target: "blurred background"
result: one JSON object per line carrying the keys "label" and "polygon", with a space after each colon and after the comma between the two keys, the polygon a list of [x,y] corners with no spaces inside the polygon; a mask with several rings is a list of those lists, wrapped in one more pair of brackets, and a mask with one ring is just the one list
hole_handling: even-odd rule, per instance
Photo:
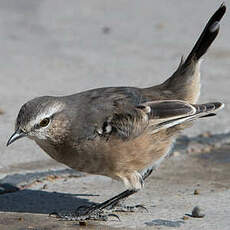
{"label": "blurred background", "polygon": [[[222,1],[214,0],[195,0],[191,1],[177,0],[146,1],[132,0],[93,0],[46,0],[0,0],[0,113],[0,152],[0,168],[17,163],[49,159],[32,141],[25,139],[21,140],[8,148],[5,147],[7,140],[14,130],[14,122],[21,105],[32,98],[43,95],[66,95],[97,87],[110,86],[128,86],[147,87],[160,83],[170,76],[178,66],[181,56],[188,54],[209,18],[220,5]],[[206,55],[202,65],[202,90],[199,102],[222,101],[226,104],[226,108],[215,117],[197,122],[194,126],[183,133],[189,136],[195,136],[209,131],[213,133],[226,133],[230,130],[229,126],[230,118],[229,114],[230,62],[230,20],[228,10],[221,24],[220,33],[213,45]]]}

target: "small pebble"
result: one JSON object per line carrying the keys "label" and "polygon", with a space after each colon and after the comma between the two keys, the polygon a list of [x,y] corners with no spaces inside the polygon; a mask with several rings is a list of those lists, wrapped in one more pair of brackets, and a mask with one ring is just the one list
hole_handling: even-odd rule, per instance
{"label": "small pebble", "polygon": [[55,180],[61,178],[59,176],[55,175],[50,175],[46,177],[46,181],[47,180],[51,182],[53,182]]}
{"label": "small pebble", "polygon": [[197,189],[194,190],[194,195],[199,195],[200,193],[201,192]]}
{"label": "small pebble", "polygon": [[206,147],[202,148],[202,152],[210,152],[213,148],[213,146],[204,146]]}
{"label": "small pebble", "polygon": [[79,221],[79,225],[82,226],[86,226],[87,224],[87,222],[83,221]]}
{"label": "small pebble", "polygon": [[185,215],[185,216],[182,217],[183,220],[188,220],[189,218],[189,217]]}
{"label": "small pebble", "polygon": [[199,136],[204,137],[211,137],[212,136],[211,132],[208,131],[203,133]]}
{"label": "small pebble", "polygon": [[165,27],[165,24],[163,23],[159,23],[155,25],[156,29],[161,30]]}
{"label": "small pebble", "polygon": [[45,183],[42,188],[43,189],[47,189],[48,187],[47,183],[46,185]]}
{"label": "small pebble", "polygon": [[110,27],[104,26],[102,29],[103,34],[109,34],[111,31]]}
{"label": "small pebble", "polygon": [[192,211],[192,217],[199,218],[203,218],[205,215],[203,211],[199,206],[195,206]]}
{"label": "small pebble", "polygon": [[19,217],[18,220],[19,221],[24,221],[24,218],[23,217]]}
{"label": "small pebble", "polygon": [[178,151],[174,151],[173,154],[174,157],[177,157],[181,155],[182,154]]}

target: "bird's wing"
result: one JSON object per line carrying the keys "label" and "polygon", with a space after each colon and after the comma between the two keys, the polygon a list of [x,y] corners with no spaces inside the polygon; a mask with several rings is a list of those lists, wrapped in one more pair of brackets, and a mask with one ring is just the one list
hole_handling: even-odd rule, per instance
{"label": "bird's wing", "polygon": [[176,100],[163,101],[155,103],[156,102],[144,103],[151,108],[149,115],[149,123],[148,127],[151,133],[155,133],[160,131],[160,130],[169,128],[190,121],[200,118],[204,117],[213,116],[216,112],[224,107],[224,104],[218,102],[214,102],[203,104],[190,104],[184,101]]}
{"label": "bird's wing", "polygon": [[126,110],[124,108],[123,112],[120,110],[115,111],[113,115],[110,120],[106,121],[106,125],[104,128],[104,130],[115,134],[121,138],[125,140],[136,137],[140,135],[146,130],[150,133],[155,133],[163,129],[166,129],[183,123],[189,121],[202,117],[214,115],[217,110],[223,107],[223,104],[218,102],[197,105],[193,105],[188,103],[184,101],[176,100],[163,100],[161,101],[153,101],[140,104],[136,106],[132,109]]}

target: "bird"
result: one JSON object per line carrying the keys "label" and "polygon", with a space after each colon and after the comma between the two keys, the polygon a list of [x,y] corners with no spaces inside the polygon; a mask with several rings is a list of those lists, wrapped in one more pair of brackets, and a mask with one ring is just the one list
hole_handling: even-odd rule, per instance
{"label": "bird", "polygon": [[79,208],[69,214],[56,214],[61,218],[78,221],[91,219],[96,220],[108,220],[108,215],[103,211],[110,207],[115,207],[119,202],[142,189],[146,178],[152,173],[169,154],[175,139],[183,129],[190,127],[194,120],[213,116],[225,105],[221,102],[212,102],[197,104],[200,92],[200,67],[201,59],[217,36],[220,27],[219,23],[226,11],[224,2],[210,18],[200,36],[186,59],[182,58],[176,71],[167,80],[160,84],[146,88],[128,87],[106,87],[93,89],[66,96],[43,96],[35,98],[25,103],[21,108],[18,114],[15,125],[15,131],[8,141],[7,146],[23,137],[27,137],[33,141],[52,158],[76,170],[92,174],[107,176],[116,180],[122,181],[127,190],[101,203]]}

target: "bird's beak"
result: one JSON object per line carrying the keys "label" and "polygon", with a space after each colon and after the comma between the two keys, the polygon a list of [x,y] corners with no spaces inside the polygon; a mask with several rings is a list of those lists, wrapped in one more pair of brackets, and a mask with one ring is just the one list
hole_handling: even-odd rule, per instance
{"label": "bird's beak", "polygon": [[27,135],[24,131],[19,128],[18,128],[9,139],[7,143],[7,147],[8,146],[18,139],[22,138],[23,137],[27,136]]}

